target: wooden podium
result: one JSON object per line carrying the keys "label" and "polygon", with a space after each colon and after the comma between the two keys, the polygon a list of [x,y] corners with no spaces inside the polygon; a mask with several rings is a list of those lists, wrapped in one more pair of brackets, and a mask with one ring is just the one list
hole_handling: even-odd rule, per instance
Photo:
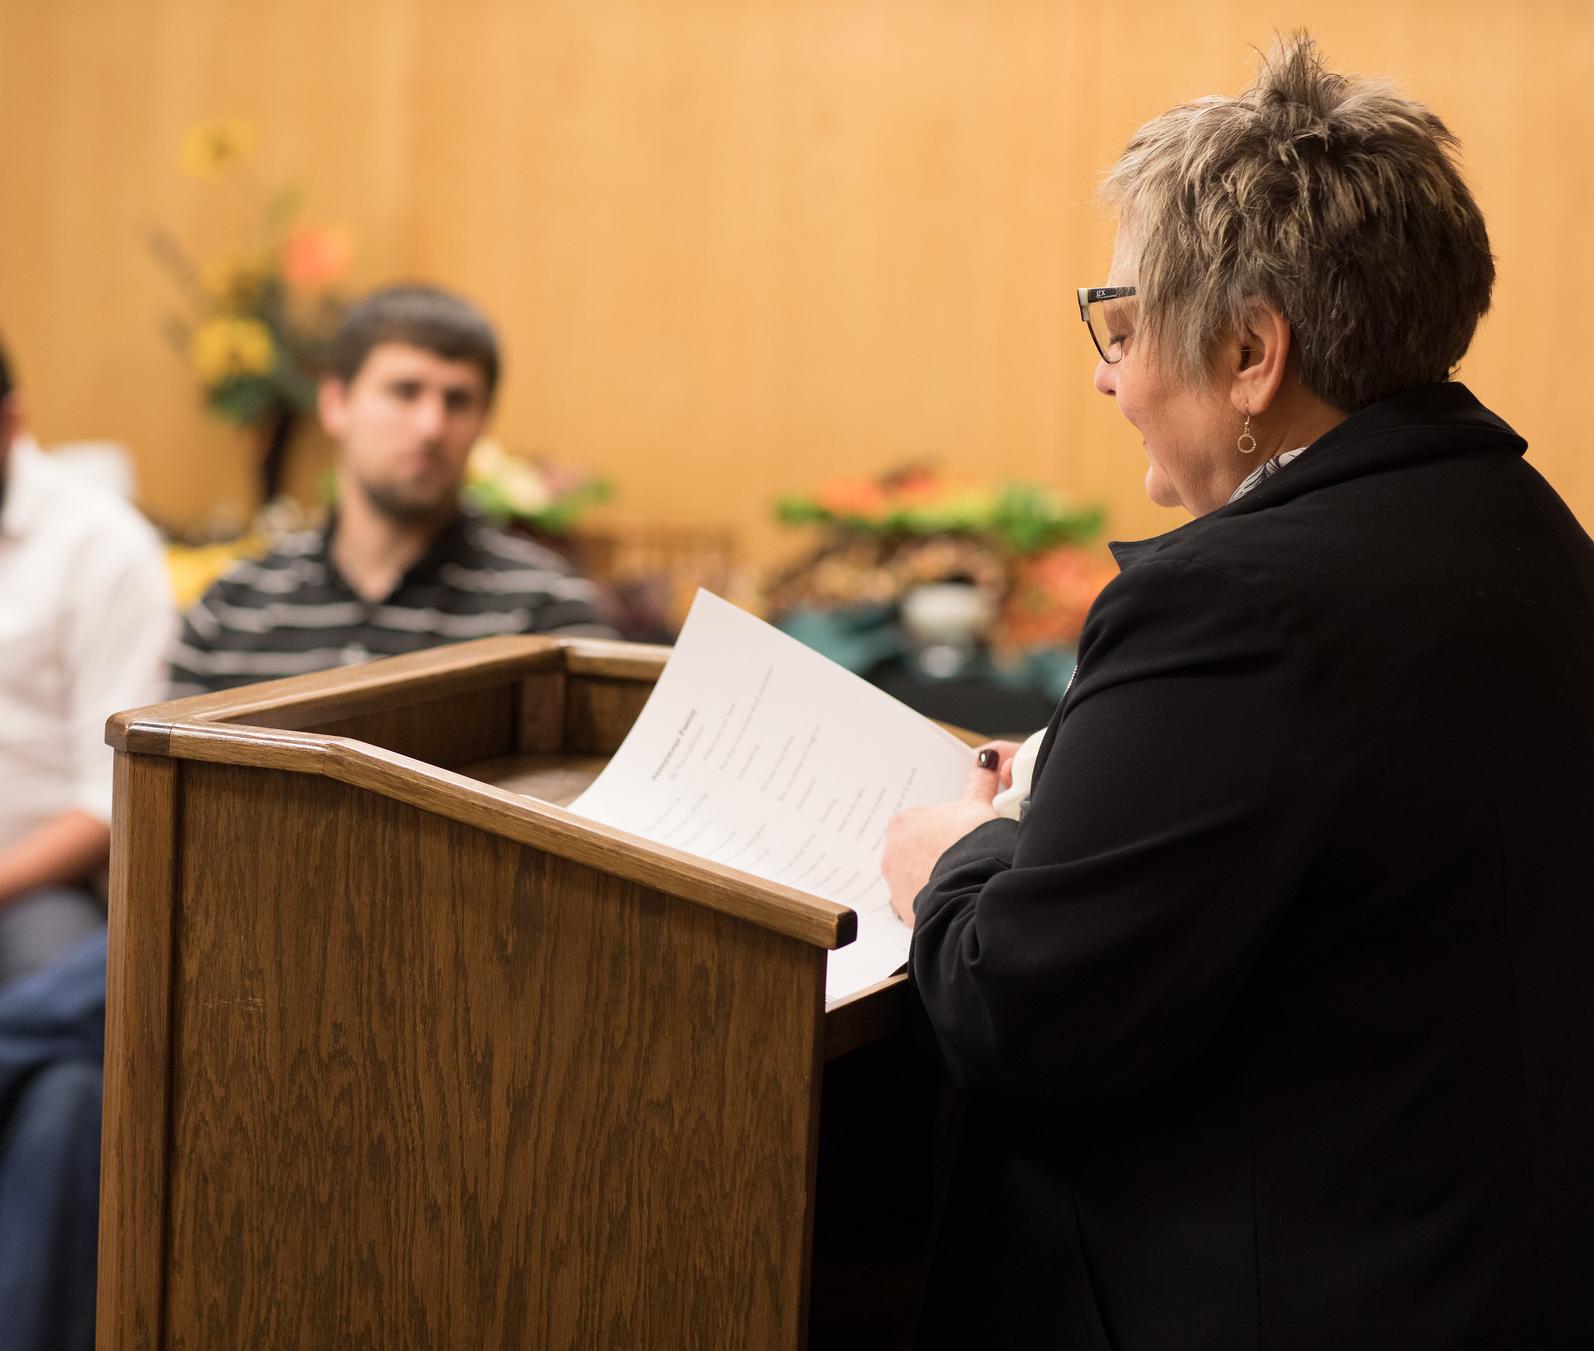
{"label": "wooden podium", "polygon": [[826,953],[854,937],[852,911],[584,821],[563,810],[623,739],[664,663],[666,650],[592,641],[500,638],[119,714],[107,729],[116,757],[98,1319],[100,1351],[177,1347],[796,1348],[806,1345],[824,1064],[893,1030],[905,1004],[900,977],[826,1010]]}

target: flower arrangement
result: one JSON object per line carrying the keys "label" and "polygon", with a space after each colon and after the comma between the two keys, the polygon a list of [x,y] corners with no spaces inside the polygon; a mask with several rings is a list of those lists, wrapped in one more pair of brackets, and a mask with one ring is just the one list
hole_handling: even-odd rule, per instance
{"label": "flower arrangement", "polygon": [[219,254],[199,265],[170,233],[158,227],[147,232],[152,254],[174,279],[184,299],[184,312],[168,319],[165,332],[198,379],[205,407],[225,421],[259,430],[264,440],[261,469],[264,502],[277,497],[287,446],[295,420],[315,405],[317,352],[343,309],[333,288],[347,270],[352,250],[347,230],[313,224],[302,218],[302,194],[292,182],[269,191],[248,171],[257,138],[253,126],[239,119],[206,122],[189,130],[182,147],[183,167],[198,180],[231,183],[260,220],[260,228],[244,247]]}
{"label": "flower arrangement", "polygon": [[951,579],[967,581],[987,593],[996,615],[987,638],[998,659],[1014,659],[1034,649],[1069,646],[1076,641],[1090,603],[1115,572],[1112,562],[1091,545],[1105,521],[1100,507],[1073,507],[1050,491],[1024,484],[988,485],[944,476],[929,466],[916,465],[873,479],[836,479],[807,495],[787,497],[776,505],[782,522],[824,526],[823,541],[771,580],[767,599],[773,612],[835,611],[857,606],[894,606],[914,587]]}
{"label": "flower arrangement", "polygon": [[465,499],[480,511],[503,523],[523,524],[540,533],[567,535],[589,507],[612,496],[610,483],[580,470],[509,452],[499,441],[484,438],[472,448],[466,465]]}
{"label": "flower arrangement", "polygon": [[1022,554],[1057,545],[1087,541],[1098,533],[1105,519],[1100,507],[1070,508],[1054,494],[1026,484],[991,486],[945,476],[928,465],[912,465],[875,479],[832,479],[811,495],[786,497],[777,504],[777,518],[792,524],[819,524],[876,536],[953,535],[981,539]]}
{"label": "flower arrangement", "polygon": [[1007,590],[992,631],[993,646],[1002,653],[1075,645],[1090,607],[1099,593],[1118,573],[1110,558],[1097,551],[1073,546],[1060,546],[1014,560]]}

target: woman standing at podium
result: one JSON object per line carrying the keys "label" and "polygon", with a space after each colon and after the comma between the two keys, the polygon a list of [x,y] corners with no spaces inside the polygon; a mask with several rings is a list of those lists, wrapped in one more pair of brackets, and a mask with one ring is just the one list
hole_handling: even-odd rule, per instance
{"label": "woman standing at podium", "polygon": [[[965,801],[903,814],[888,833],[885,868],[900,910],[915,927],[911,976],[968,1108],[923,1340],[932,1345],[1243,1351],[1247,1348],[1571,1348],[1594,1338],[1594,1286],[1581,1271],[1594,1231],[1594,544],[1523,457],[1524,441],[1450,377],[1488,306],[1495,272],[1484,225],[1438,118],[1385,86],[1328,73],[1305,37],[1284,42],[1246,93],[1175,107],[1137,132],[1107,182],[1120,227],[1108,284],[1079,293],[1098,358],[1094,384],[1145,438],[1148,495],[1196,518],[1162,537],[1115,547],[1122,574],[1100,597],[1083,634],[1078,675],[1047,732],[1022,821],[994,818],[995,769],[977,768]],[[1539,277],[1541,378],[1557,380],[1555,267]]]}

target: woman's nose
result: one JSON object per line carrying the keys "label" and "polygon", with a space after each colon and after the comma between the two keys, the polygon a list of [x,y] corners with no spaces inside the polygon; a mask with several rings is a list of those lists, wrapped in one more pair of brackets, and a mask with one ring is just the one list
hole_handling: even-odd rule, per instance
{"label": "woman's nose", "polygon": [[1116,365],[1099,359],[1095,370],[1093,383],[1096,390],[1101,393],[1113,397],[1116,393],[1117,371]]}

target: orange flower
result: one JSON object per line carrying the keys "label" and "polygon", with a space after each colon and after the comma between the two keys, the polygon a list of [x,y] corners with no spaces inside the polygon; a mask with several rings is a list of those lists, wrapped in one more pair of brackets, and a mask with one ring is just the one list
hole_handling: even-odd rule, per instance
{"label": "orange flower", "polygon": [[283,247],[282,262],[283,274],[290,285],[302,291],[314,293],[325,289],[340,279],[347,270],[352,254],[352,242],[348,231],[341,227],[319,227],[311,225],[300,225],[291,232]]}
{"label": "orange flower", "polygon": [[878,483],[867,479],[837,479],[821,485],[816,494],[816,499],[820,507],[836,516],[865,516],[881,510],[887,497]]}
{"label": "orange flower", "polygon": [[1019,648],[1072,642],[1078,639],[1086,614],[1098,594],[1117,573],[1113,564],[1094,551],[1073,546],[1063,546],[1020,561],[1014,573],[1014,583],[1001,617],[998,636],[1004,645]]}
{"label": "orange flower", "polygon": [[883,476],[881,484],[892,497],[903,502],[922,502],[932,500],[946,491],[950,484],[935,470],[925,465],[913,465]]}

